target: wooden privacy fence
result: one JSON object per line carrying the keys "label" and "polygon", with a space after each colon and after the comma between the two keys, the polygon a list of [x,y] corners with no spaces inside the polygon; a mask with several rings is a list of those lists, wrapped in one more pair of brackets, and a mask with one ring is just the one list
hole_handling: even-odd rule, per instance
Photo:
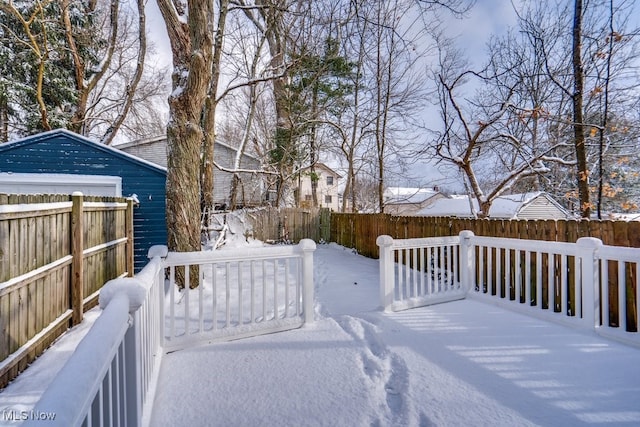
{"label": "wooden privacy fence", "polygon": [[96,304],[99,290],[107,281],[117,277],[133,274],[133,202],[124,198],[84,197],[80,194],[72,195],[0,195],[0,388],[3,387],[71,326],[80,323],[84,312]]}
{"label": "wooden privacy fence", "polygon": [[282,242],[297,243],[304,238],[308,238],[317,242],[330,241],[330,233],[331,211],[326,208],[311,208],[307,209],[299,208],[262,208],[246,211],[245,219],[248,223],[251,237],[266,242]]}
{"label": "wooden privacy fence", "polygon": [[378,258],[378,248],[376,244],[376,238],[381,235],[388,235],[396,239],[455,236],[464,230],[469,230],[478,236],[525,239],[575,243],[580,237],[592,237],[600,239],[605,245],[632,247],[640,247],[640,222],[636,221],[627,222],[617,221],[583,220],[511,220],[489,219],[462,219],[446,217],[418,217],[396,216],[385,214],[350,214],[332,213],[331,218],[331,240],[344,246],[356,249],[361,255]]}

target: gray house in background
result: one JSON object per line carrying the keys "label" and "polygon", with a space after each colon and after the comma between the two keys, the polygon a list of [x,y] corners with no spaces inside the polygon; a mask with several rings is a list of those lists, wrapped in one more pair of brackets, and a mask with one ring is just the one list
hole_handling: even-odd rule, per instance
{"label": "gray house in background", "polygon": [[[113,147],[166,168],[167,164],[167,144],[165,135],[116,145]],[[241,181],[237,193],[237,204],[241,206],[257,206],[262,204],[264,200],[264,183],[261,175],[257,173],[243,172],[239,174]],[[229,204],[233,174],[214,167],[214,202],[217,208],[222,209],[226,208]],[[235,158],[237,153],[236,149],[224,143],[216,141],[214,149],[215,162],[223,168],[233,169]],[[258,158],[249,154],[243,154],[240,161],[240,169],[249,170],[261,170],[261,163]]]}

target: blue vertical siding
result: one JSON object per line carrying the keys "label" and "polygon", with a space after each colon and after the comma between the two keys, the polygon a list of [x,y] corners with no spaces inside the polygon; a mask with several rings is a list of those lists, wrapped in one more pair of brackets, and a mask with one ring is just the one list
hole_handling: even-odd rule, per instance
{"label": "blue vertical siding", "polygon": [[150,246],[158,244],[166,245],[167,235],[165,217],[165,196],[166,170],[143,160],[65,130],[57,130],[36,135],[17,141],[0,144],[0,172],[31,173],[49,173],[118,176],[122,178],[122,194],[126,197],[136,194],[140,204],[134,210],[134,252],[136,273],[147,263],[147,252]]}

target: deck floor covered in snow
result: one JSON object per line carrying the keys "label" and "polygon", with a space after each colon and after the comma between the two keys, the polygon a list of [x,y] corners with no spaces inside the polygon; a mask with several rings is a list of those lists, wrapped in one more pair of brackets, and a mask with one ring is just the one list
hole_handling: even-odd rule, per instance
{"label": "deck floor covered in snow", "polygon": [[621,426],[640,425],[640,349],[605,340],[592,333],[579,331],[529,317],[469,299],[395,313],[384,313],[378,309],[378,261],[358,256],[350,250],[331,244],[319,245],[315,254],[316,321],[296,330],[259,337],[180,350],[164,356],[151,417],[151,426],[457,426],[480,425],[503,426],[540,425],[547,426],[592,425]]}

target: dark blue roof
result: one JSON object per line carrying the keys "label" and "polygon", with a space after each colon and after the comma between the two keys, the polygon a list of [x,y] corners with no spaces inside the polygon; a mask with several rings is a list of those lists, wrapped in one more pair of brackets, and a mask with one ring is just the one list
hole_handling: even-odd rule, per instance
{"label": "dark blue roof", "polygon": [[47,173],[118,176],[122,178],[122,192],[125,197],[136,195],[141,204],[134,210],[134,225],[135,267],[138,272],[147,262],[146,254],[149,247],[156,244],[166,244],[165,201],[166,169],[147,161],[66,130],[60,129],[39,134],[11,142],[0,144],[0,172],[29,173]]}

